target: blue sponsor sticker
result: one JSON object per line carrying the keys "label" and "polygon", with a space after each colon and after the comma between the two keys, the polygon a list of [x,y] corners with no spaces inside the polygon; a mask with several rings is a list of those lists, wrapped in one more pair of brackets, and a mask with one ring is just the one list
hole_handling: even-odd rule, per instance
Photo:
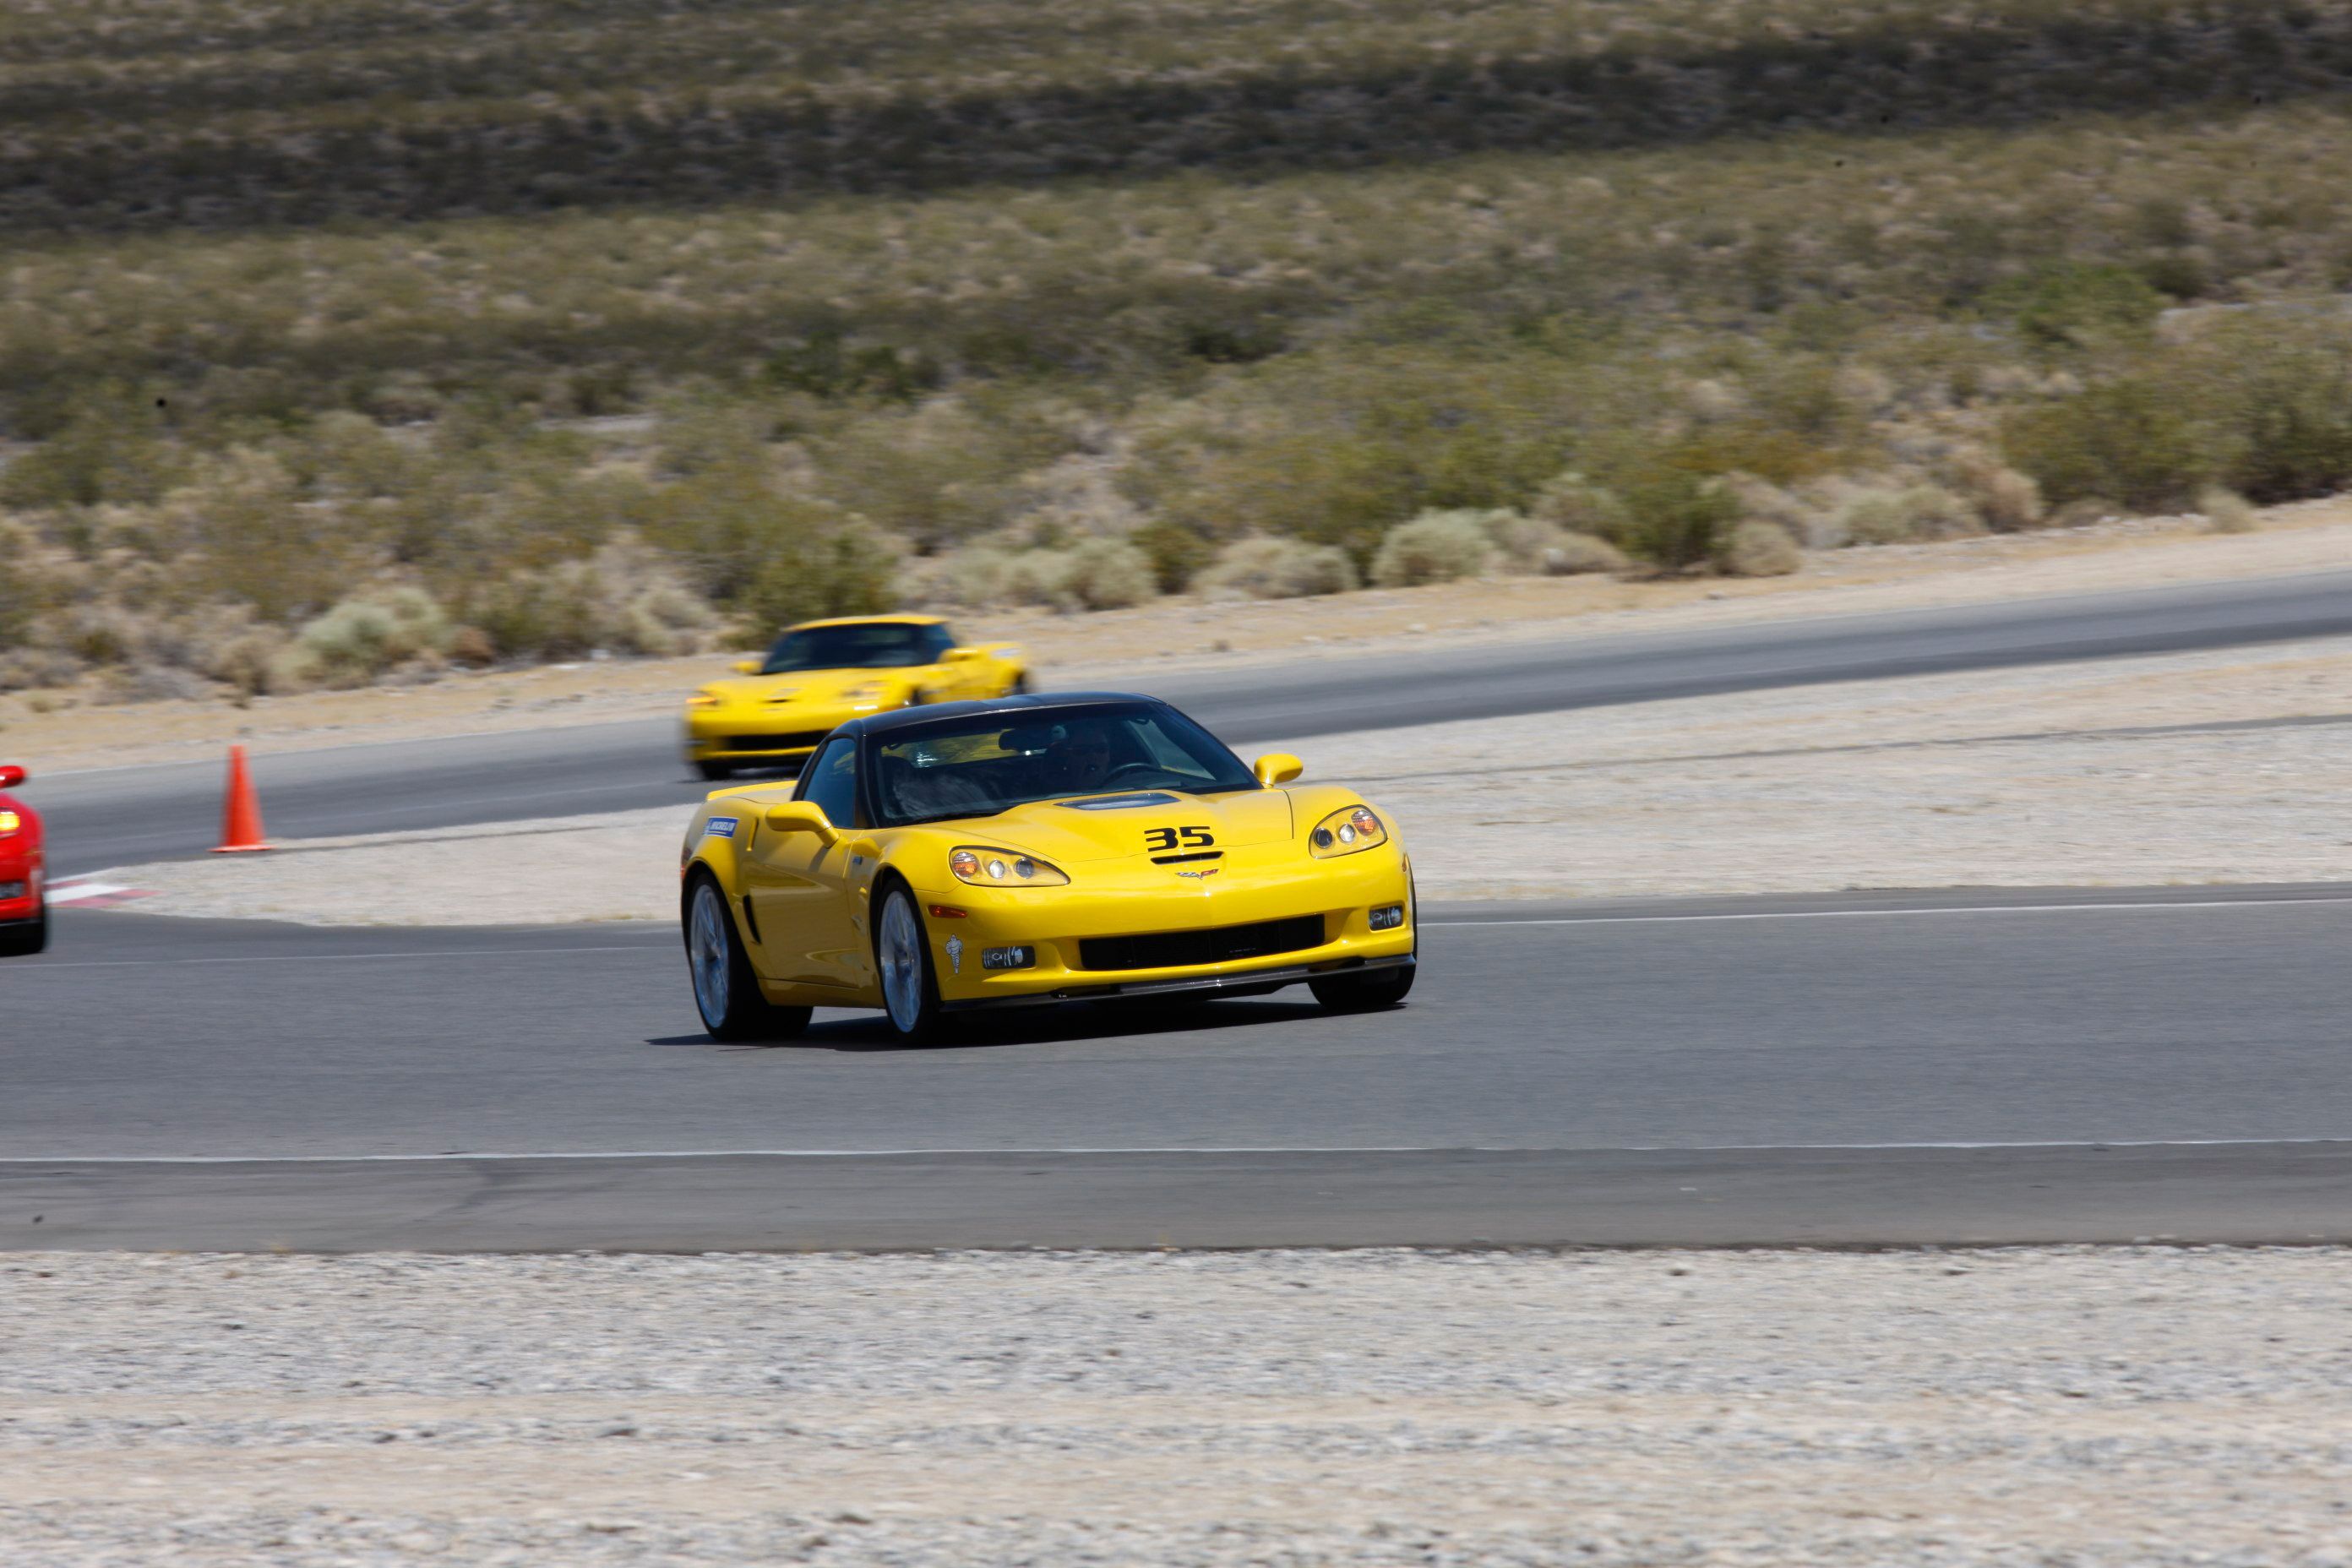
{"label": "blue sponsor sticker", "polygon": [[705,836],[733,838],[740,819],[731,816],[715,816],[707,820]]}

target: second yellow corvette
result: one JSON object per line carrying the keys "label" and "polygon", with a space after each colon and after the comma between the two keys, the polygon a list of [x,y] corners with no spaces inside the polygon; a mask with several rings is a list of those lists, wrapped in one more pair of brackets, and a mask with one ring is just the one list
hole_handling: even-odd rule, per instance
{"label": "second yellow corvette", "polygon": [[686,761],[709,781],[728,778],[739,768],[796,765],[836,726],[855,718],[909,706],[1007,695],[1027,689],[1026,668],[1014,644],[960,647],[945,623],[935,616],[900,615],[815,621],[789,627],[762,658],[738,664],[739,678],[705,685],[688,701],[684,742]]}
{"label": "second yellow corvette", "polygon": [[1297,784],[1298,759],[1276,753],[1249,765],[1173,707],[1143,696],[1084,694],[955,703],[856,720],[828,736],[797,784],[716,791],[691,820],[681,852],[681,916],[694,994],[707,1029],[723,1039],[798,1035],[814,1006],[880,1007],[902,1039],[926,1038],[961,1009],[1189,993],[1256,994],[1303,982],[1328,1009],[1370,1010],[1402,1002],[1415,977],[1416,942],[1410,864],[1391,826],[1349,786]]}

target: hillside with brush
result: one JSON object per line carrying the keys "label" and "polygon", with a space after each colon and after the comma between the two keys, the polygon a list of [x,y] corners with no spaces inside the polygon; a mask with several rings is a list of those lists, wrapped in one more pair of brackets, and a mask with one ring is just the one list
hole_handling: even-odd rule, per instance
{"label": "hillside with brush", "polygon": [[2201,509],[2225,527],[2256,503],[2329,492],[2352,479],[2352,4],[1845,0],[1512,0],[1438,10],[1398,0],[781,5],[719,0],[89,0],[0,16],[0,690],[109,697],[244,695],[593,651],[672,653],[759,637],[782,618],[905,603],[1109,607],[1173,592],[1276,596],[1499,572],[1786,572],[1809,550],[2035,527],[2116,511]]}

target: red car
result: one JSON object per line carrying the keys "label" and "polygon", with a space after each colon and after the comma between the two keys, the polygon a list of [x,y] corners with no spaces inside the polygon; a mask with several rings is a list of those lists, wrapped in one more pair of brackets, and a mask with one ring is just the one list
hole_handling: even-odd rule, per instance
{"label": "red car", "polygon": [[13,765],[0,765],[0,958],[40,952],[46,946],[47,931],[41,820],[36,813],[5,792],[25,782],[25,769]]}

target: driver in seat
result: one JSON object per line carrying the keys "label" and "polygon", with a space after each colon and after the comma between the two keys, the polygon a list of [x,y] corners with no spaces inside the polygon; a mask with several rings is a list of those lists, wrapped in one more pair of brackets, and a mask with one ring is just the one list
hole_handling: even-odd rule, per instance
{"label": "driver in seat", "polygon": [[1042,760],[1042,773],[1049,787],[1074,794],[1099,787],[1111,771],[1111,744],[1108,727],[1099,720],[1082,719],[1069,721],[1048,747]]}

